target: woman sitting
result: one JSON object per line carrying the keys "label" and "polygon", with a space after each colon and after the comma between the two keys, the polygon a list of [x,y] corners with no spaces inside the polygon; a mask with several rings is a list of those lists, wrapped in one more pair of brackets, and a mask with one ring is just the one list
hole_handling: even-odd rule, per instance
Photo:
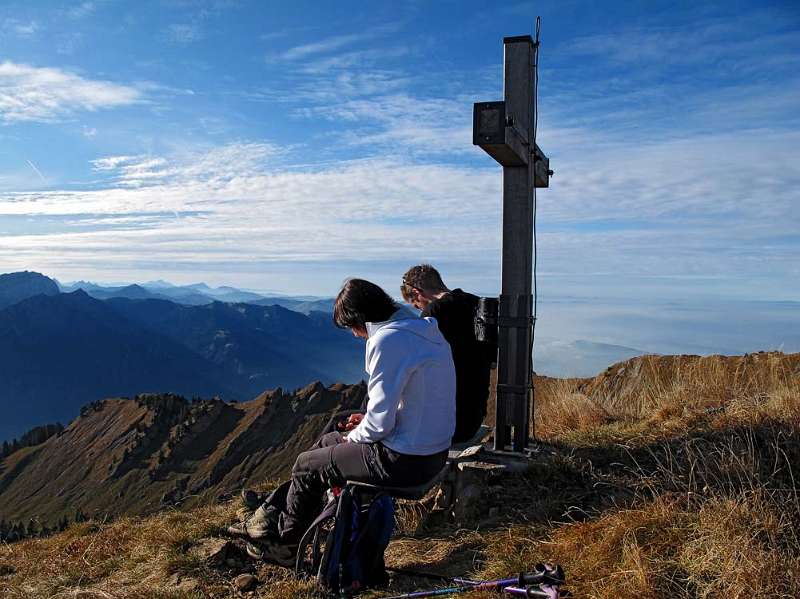
{"label": "woman sitting", "polygon": [[301,453],[296,460],[284,502],[262,505],[249,520],[229,528],[230,532],[258,542],[247,549],[250,555],[290,566],[299,539],[323,507],[324,492],[329,488],[353,480],[381,486],[406,487],[418,486],[431,480],[444,467],[455,426],[455,372],[450,347],[440,332],[435,319],[419,317],[393,301],[379,286],[363,279],[352,279],[346,282],[336,298],[333,316],[337,326],[351,330],[354,335],[366,340],[366,370],[369,376],[367,410],[347,436],[335,431],[323,436],[311,450]]}

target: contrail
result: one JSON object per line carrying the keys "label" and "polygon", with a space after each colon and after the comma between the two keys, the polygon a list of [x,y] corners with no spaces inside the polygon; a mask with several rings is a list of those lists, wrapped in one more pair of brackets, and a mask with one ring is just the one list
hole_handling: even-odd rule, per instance
{"label": "contrail", "polygon": [[30,166],[37,174],[41,179],[44,183],[46,180],[39,169],[28,159],[26,159],[27,162]]}

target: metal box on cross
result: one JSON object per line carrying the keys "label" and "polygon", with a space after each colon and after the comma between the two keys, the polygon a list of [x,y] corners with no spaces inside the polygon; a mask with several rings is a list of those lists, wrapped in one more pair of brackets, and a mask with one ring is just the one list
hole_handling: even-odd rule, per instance
{"label": "metal box on cross", "polygon": [[481,147],[503,167],[503,212],[502,279],[498,318],[498,373],[494,449],[503,451],[510,443],[514,451],[521,452],[527,446],[529,425],[531,376],[532,307],[534,187],[549,187],[549,160],[536,144],[535,133],[536,96],[535,89],[538,43],[528,35],[504,38],[504,101],[474,103],[473,122],[473,144]]}

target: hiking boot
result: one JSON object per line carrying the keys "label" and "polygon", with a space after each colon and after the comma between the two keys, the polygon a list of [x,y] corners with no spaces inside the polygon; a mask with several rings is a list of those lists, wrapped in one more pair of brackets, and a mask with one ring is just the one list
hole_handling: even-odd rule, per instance
{"label": "hiking boot", "polygon": [[230,535],[254,540],[261,539],[271,535],[276,537],[277,533],[277,514],[275,510],[267,510],[261,505],[251,517],[244,521],[227,527],[227,531]]}
{"label": "hiking boot", "polygon": [[241,499],[244,506],[251,511],[255,511],[263,504],[266,497],[263,495],[251,489],[241,489]]}
{"label": "hiking boot", "polygon": [[282,566],[289,568],[294,568],[296,561],[297,545],[290,545],[282,544],[276,537],[270,537],[265,539],[254,542],[248,542],[246,546],[246,552],[252,559],[270,562]]}

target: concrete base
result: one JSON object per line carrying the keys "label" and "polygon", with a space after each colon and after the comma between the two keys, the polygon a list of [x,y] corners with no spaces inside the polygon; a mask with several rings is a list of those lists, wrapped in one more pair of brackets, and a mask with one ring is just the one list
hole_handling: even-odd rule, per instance
{"label": "concrete base", "polygon": [[458,525],[469,525],[482,516],[491,516],[483,503],[483,498],[488,488],[502,483],[504,477],[524,472],[533,464],[548,458],[550,453],[542,446],[532,446],[531,450],[523,454],[505,451],[498,451],[491,449],[489,443],[472,446],[462,450],[451,450],[448,462],[449,468],[433,503],[433,514],[437,514]]}

